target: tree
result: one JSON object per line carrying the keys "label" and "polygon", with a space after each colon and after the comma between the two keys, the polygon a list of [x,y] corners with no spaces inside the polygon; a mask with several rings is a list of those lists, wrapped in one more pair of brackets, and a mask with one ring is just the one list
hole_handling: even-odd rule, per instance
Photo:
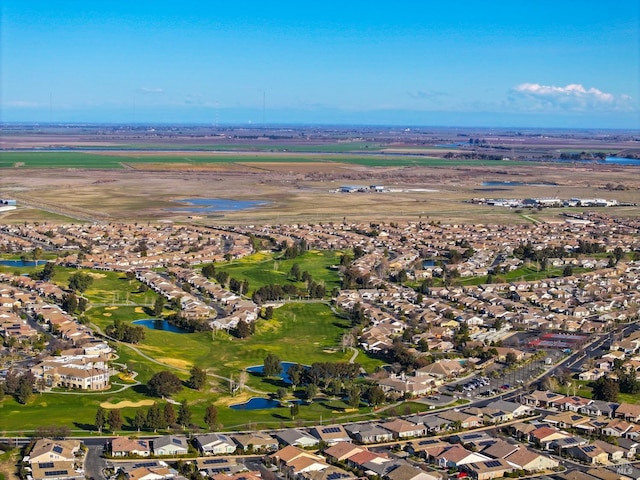
{"label": "tree", "polygon": [[357,386],[352,386],[348,391],[348,404],[353,408],[358,408],[360,404],[361,398],[361,391],[359,387]]}
{"label": "tree", "polygon": [[295,416],[298,415],[299,411],[299,404],[296,402],[295,402],[290,405],[290,411],[292,420],[295,420]]}
{"label": "tree", "polygon": [[78,309],[78,299],[74,293],[64,294],[62,301],[62,306],[61,304],[62,309],[66,311],[67,313],[72,314]]}
{"label": "tree", "polygon": [[176,412],[172,403],[168,402],[164,405],[163,413],[164,421],[164,425],[170,427],[176,424],[177,420]]}
{"label": "tree", "polygon": [[572,276],[573,274],[573,269],[571,265],[566,265],[563,270],[563,276],[565,277]]}
{"label": "tree", "polygon": [[212,278],[215,276],[216,272],[215,265],[212,263],[211,263],[204,265],[202,268],[202,275],[207,278]]}
{"label": "tree", "polygon": [[269,306],[265,307],[262,313],[262,315],[265,320],[269,320],[273,317],[273,313],[274,309],[272,306]]}
{"label": "tree", "polygon": [[616,402],[618,398],[619,391],[619,387],[618,383],[614,380],[603,376],[598,379],[595,383],[593,389],[593,398],[597,400],[601,400],[611,402]]}
{"label": "tree", "polygon": [[141,429],[145,427],[146,423],[146,419],[145,414],[142,409],[138,409],[133,419],[132,420],[132,427],[136,429],[139,433]]}
{"label": "tree", "polygon": [[178,423],[182,425],[184,428],[190,425],[192,416],[191,408],[188,405],[187,400],[183,400],[179,407],[178,414]]}
{"label": "tree", "polygon": [[160,296],[157,296],[154,302],[153,312],[154,316],[158,317],[162,314],[163,308],[164,310],[165,301],[164,297]]}
{"label": "tree", "polygon": [[237,336],[242,339],[249,337],[251,333],[251,326],[244,320],[242,319],[238,321],[238,322],[236,330]]}
{"label": "tree", "polygon": [[287,395],[287,391],[285,388],[281,387],[279,387],[276,392],[276,396],[279,400],[283,400]]}
{"label": "tree", "polygon": [[216,429],[218,421],[218,411],[216,406],[210,403],[205,410],[204,422],[208,425],[210,430],[212,431]]}
{"label": "tree", "polygon": [[311,383],[306,387],[304,392],[304,396],[307,400],[312,401],[318,394],[318,387],[315,383]]}
{"label": "tree", "polygon": [[54,277],[55,273],[55,263],[51,262],[46,262],[43,269],[38,276],[41,280],[48,281],[49,281]]}
{"label": "tree", "polygon": [[107,419],[105,409],[99,406],[95,417],[94,424],[96,428],[99,432],[100,433],[102,432],[102,428],[104,428]]}
{"label": "tree", "polygon": [[511,365],[517,362],[517,355],[513,352],[508,352],[505,357],[505,362],[507,365]]}
{"label": "tree", "polygon": [[301,383],[302,377],[306,369],[300,364],[294,364],[289,367],[287,374],[294,388]]}
{"label": "tree", "polygon": [[274,354],[270,353],[264,359],[263,371],[263,375],[266,377],[273,376],[279,374],[282,370],[281,361],[279,357]]}
{"label": "tree", "polygon": [[301,271],[300,266],[298,263],[294,263],[289,272],[288,277],[295,281],[300,281],[301,279]]}
{"label": "tree", "polygon": [[164,421],[163,415],[158,404],[154,403],[147,412],[146,420],[145,424],[148,429],[155,432],[159,429],[163,427]]}
{"label": "tree", "polygon": [[188,381],[188,385],[192,388],[196,390],[200,390],[206,385],[207,381],[207,375],[206,370],[194,365],[190,371],[190,377]]}
{"label": "tree", "polygon": [[368,402],[374,407],[379,405],[384,402],[386,396],[384,391],[380,386],[374,385],[367,390],[366,395]]}
{"label": "tree", "polygon": [[108,422],[110,430],[114,433],[122,428],[123,421],[121,415],[120,409],[110,409],[108,416]]}
{"label": "tree", "polygon": [[69,277],[69,288],[73,291],[83,292],[87,290],[93,281],[93,277],[88,274],[81,272],[77,272]]}
{"label": "tree", "polygon": [[158,373],[157,373],[151,378],[147,384],[147,386],[151,394],[158,397],[164,397],[179,392],[182,388],[182,381],[174,374],[168,371],[163,371]]}
{"label": "tree", "polygon": [[16,390],[15,391],[15,397],[17,401],[21,404],[27,404],[30,400],[33,395],[33,392],[35,384],[35,376],[30,371],[22,375],[21,375],[18,381]]}

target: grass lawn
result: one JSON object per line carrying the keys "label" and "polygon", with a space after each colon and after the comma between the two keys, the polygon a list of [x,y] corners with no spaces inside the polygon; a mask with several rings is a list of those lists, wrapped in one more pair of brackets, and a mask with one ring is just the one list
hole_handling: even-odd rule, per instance
{"label": "grass lawn", "polygon": [[233,278],[249,281],[249,289],[251,293],[263,286],[271,284],[282,284],[293,283],[300,288],[304,288],[304,282],[297,282],[287,279],[288,274],[294,264],[299,264],[301,272],[308,271],[315,281],[324,283],[328,295],[334,287],[339,287],[340,280],[336,270],[330,270],[330,266],[339,264],[341,253],[334,251],[323,251],[311,250],[293,259],[278,259],[276,255],[269,253],[258,253],[227,263],[216,264],[216,269],[227,272]]}
{"label": "grass lawn", "polygon": [[[139,305],[152,305],[157,295],[153,291],[149,290],[142,292],[140,290],[141,283],[136,280],[127,280],[124,274],[120,272],[116,272],[95,270],[87,270],[83,269],[82,272],[90,275],[94,279],[89,287],[83,294],[91,303],[98,304],[125,303],[131,303]],[[57,266],[53,282],[63,288],[68,288],[70,276],[80,270]]]}

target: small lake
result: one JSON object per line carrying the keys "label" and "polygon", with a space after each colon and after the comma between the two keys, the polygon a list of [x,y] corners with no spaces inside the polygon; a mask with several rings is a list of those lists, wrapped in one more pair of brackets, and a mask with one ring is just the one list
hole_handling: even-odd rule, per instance
{"label": "small lake", "polygon": [[[281,373],[277,375],[287,384],[292,384],[290,377],[288,375],[288,369],[292,366],[297,364],[293,362],[280,362],[282,369]],[[257,374],[263,374],[264,365],[258,365],[256,366],[248,367],[246,372]]]}
{"label": "small lake", "polygon": [[192,333],[170,323],[166,320],[156,319],[143,319],[141,320],[137,320],[132,322],[133,324],[138,325],[154,330],[167,331],[167,332],[183,334],[184,333]]}
{"label": "small lake", "polygon": [[254,397],[245,403],[230,405],[230,408],[236,410],[250,410],[267,409],[283,407],[288,407],[292,403],[296,403],[300,404],[304,402],[301,400],[295,400],[284,403],[284,404],[277,400],[259,397]]}
{"label": "small lake", "polygon": [[606,157],[605,162],[608,163],[616,164],[621,165],[640,165],[640,159],[629,158],[625,157]]}
{"label": "small lake", "polygon": [[187,199],[177,200],[176,203],[185,204],[189,206],[172,208],[167,209],[174,212],[195,213],[207,213],[225,211],[236,211],[249,209],[268,204],[268,202],[248,200],[237,200],[213,198],[189,198]]}
{"label": "small lake", "polygon": [[46,260],[32,261],[23,261],[19,259],[2,259],[0,261],[0,265],[14,267],[32,267],[44,264],[48,262]]}

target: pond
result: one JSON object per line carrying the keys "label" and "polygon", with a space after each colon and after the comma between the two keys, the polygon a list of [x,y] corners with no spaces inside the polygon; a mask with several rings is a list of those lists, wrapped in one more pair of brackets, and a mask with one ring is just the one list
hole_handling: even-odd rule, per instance
{"label": "pond", "polygon": [[254,208],[258,206],[269,204],[268,202],[249,200],[237,200],[214,198],[188,198],[175,201],[178,203],[190,205],[189,206],[183,207],[170,208],[169,210],[175,212],[196,213],[206,213],[224,211],[236,211]]}
{"label": "pond", "polygon": [[170,323],[166,320],[156,319],[143,319],[141,320],[137,320],[132,322],[133,324],[138,325],[154,330],[158,330],[181,334],[186,333],[192,333]]}
{"label": "pond", "polygon": [[[284,383],[292,384],[290,377],[288,375],[288,369],[292,366],[297,364],[293,362],[280,362],[282,369],[281,373],[277,375],[282,379]],[[256,366],[248,367],[246,372],[257,374],[263,374],[264,365],[258,365]]]}
{"label": "pond", "polygon": [[636,165],[640,166],[640,159],[631,158],[623,157],[606,157],[605,162],[608,163],[616,164],[621,165]]}
{"label": "pond", "polygon": [[0,265],[14,267],[32,267],[45,264],[47,262],[46,260],[32,261],[26,260],[28,261],[23,261],[19,259],[0,259]]}
{"label": "pond", "polygon": [[303,402],[302,400],[294,400],[283,404],[278,400],[271,399],[267,398],[258,397],[254,397],[246,402],[240,404],[236,404],[230,405],[230,408],[236,410],[250,410],[267,409],[283,407],[288,407],[290,403],[297,403],[299,404]]}

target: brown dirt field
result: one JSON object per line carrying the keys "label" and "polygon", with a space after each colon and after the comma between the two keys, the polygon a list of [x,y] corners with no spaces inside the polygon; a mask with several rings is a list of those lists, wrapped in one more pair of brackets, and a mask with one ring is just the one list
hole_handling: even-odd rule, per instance
{"label": "brown dirt field", "polygon": [[[375,168],[327,162],[313,163],[244,162],[237,164],[210,164],[202,169],[179,165],[157,164],[157,170],[53,170],[47,169],[3,170],[0,185],[0,197],[6,196],[18,199],[19,209],[0,214],[1,222],[46,222],[57,223],[75,221],[190,221],[189,214],[171,212],[171,208],[179,207],[173,200],[198,197],[264,201],[267,205],[248,210],[194,214],[202,224],[277,223],[339,221],[345,217],[351,221],[432,219],[450,222],[510,223],[527,221],[509,209],[476,205],[464,202],[473,198],[581,197],[614,199],[631,202],[640,202],[640,178],[637,168],[599,165],[581,166],[551,164],[547,166],[507,167],[423,167]],[[379,194],[339,194],[330,192],[345,184],[367,185],[381,184],[398,191]],[[558,185],[526,186],[488,189],[480,185],[488,181],[554,182]],[[605,209],[609,214],[640,215],[640,207]],[[626,190],[612,191],[603,188],[609,183],[625,185]],[[414,191],[410,189],[431,189],[437,192]],[[554,218],[555,211],[544,215]]]}

